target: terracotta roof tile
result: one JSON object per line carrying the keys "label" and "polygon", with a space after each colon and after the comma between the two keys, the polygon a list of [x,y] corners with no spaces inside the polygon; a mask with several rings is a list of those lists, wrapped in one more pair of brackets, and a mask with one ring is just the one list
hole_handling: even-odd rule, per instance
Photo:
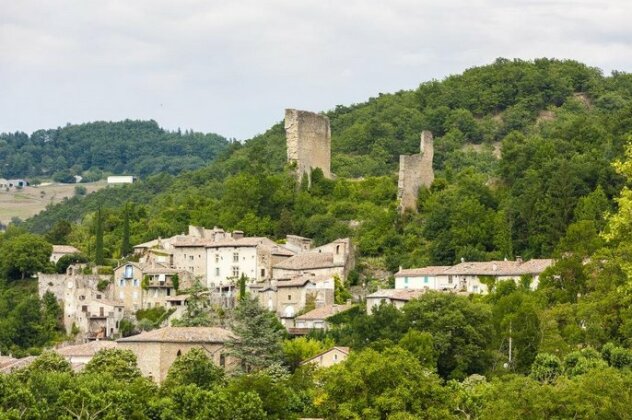
{"label": "terracotta roof tile", "polygon": [[351,309],[353,305],[339,305],[334,304],[330,305],[326,305],[308,312],[302,315],[297,317],[296,320],[315,320],[326,319],[341,312]]}
{"label": "terracotta roof tile", "polygon": [[312,251],[294,256],[287,259],[276,264],[273,268],[292,270],[297,270],[312,269],[342,266],[344,264],[334,264],[333,257],[333,253],[327,252],[317,252]]}
{"label": "terracotta roof tile", "polygon": [[409,301],[418,297],[424,294],[427,290],[409,289],[382,289],[367,296],[367,298],[387,298],[392,300],[405,301]]}
{"label": "terracotta roof tile", "polygon": [[61,355],[66,357],[81,356],[92,356],[99,351],[104,349],[108,349],[117,348],[118,344],[114,341],[102,340],[92,341],[84,344],[67,346],[56,349],[54,351]]}
{"label": "terracotta roof tile", "polygon": [[120,343],[133,342],[182,342],[205,343],[224,343],[234,336],[231,331],[217,327],[167,327],[120,339],[116,341]]}
{"label": "terracotta roof tile", "polygon": [[428,267],[418,268],[402,269],[394,275],[396,276],[394,277],[415,276],[427,275],[431,276],[443,274],[447,269],[451,268],[451,266],[426,266]]}
{"label": "terracotta roof tile", "polygon": [[65,253],[67,254],[80,253],[80,250],[79,250],[73,246],[65,245],[53,245],[53,253]]}

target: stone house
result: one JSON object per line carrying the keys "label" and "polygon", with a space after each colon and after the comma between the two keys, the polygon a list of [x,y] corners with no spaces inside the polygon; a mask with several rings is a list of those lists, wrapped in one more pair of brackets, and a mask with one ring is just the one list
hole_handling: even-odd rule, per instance
{"label": "stone house", "polygon": [[411,300],[417,298],[425,293],[426,289],[381,289],[374,293],[366,296],[366,306],[367,314],[371,315],[376,308],[383,304],[392,304],[398,309],[400,309]]}
{"label": "stone house", "polygon": [[445,271],[451,267],[449,266],[427,266],[429,267],[406,269],[400,269],[395,275],[395,289],[423,289],[440,290],[440,286],[438,284],[438,278],[442,276]]}
{"label": "stone house", "polygon": [[504,281],[511,280],[516,282],[520,280],[523,275],[531,278],[530,288],[537,289],[540,274],[553,263],[553,259],[534,259],[527,261],[518,258],[514,261],[462,262],[456,265],[448,267],[428,267],[417,269],[400,270],[396,275],[396,288],[401,289],[408,288],[413,289],[422,287],[434,290],[474,293],[484,294],[488,292],[488,287],[480,279],[486,277],[492,278],[496,281]]}
{"label": "stone house", "polygon": [[272,266],[277,263],[294,255],[290,250],[265,237],[244,237],[242,232],[236,231],[231,238],[213,242],[207,246],[207,288],[223,288],[236,284],[236,280],[243,274],[249,279],[250,283],[257,283],[272,279]]}
{"label": "stone house", "polygon": [[101,340],[115,337],[119,331],[120,322],[125,316],[123,303],[105,299],[96,299],[94,295],[93,298],[86,300],[75,314],[75,322],[80,331],[85,331],[86,338],[90,340]]}
{"label": "stone house", "polygon": [[337,314],[348,310],[352,308],[351,304],[340,305],[336,304],[331,304],[318,308],[296,317],[295,320],[294,328],[289,328],[290,333],[299,334],[306,333],[313,329],[326,330],[328,329],[327,319]]}
{"label": "stone house", "polygon": [[178,356],[185,355],[191,348],[202,348],[216,365],[229,369],[236,364],[235,359],[225,353],[225,343],[232,338],[232,333],[228,330],[216,327],[167,327],[116,340],[120,348],[131,350],[136,356],[138,360],[138,365],[143,375],[152,379],[158,383],[163,382],[167,375],[169,369]]}
{"label": "stone house", "polygon": [[330,243],[314,249],[294,256],[277,263],[273,267],[273,278],[277,279],[290,278],[294,278],[306,274],[318,276],[333,276],[337,275],[343,280],[355,266],[354,252],[350,238],[344,238]]}
{"label": "stone house", "polygon": [[97,340],[82,344],[62,347],[55,349],[54,351],[66,359],[75,371],[80,371],[92,358],[98,351],[117,348],[118,346],[115,341],[103,340]]}
{"label": "stone house", "polygon": [[335,346],[330,349],[325,351],[302,362],[301,361],[301,365],[313,364],[320,368],[327,368],[346,360],[348,356],[350,351],[349,347],[345,347]]}
{"label": "stone house", "polygon": [[55,265],[59,259],[65,255],[78,254],[80,253],[80,250],[72,246],[66,245],[53,245],[53,248],[50,260]]}
{"label": "stone house", "polygon": [[260,305],[276,313],[284,325],[293,327],[296,314],[303,310],[308,303],[312,303],[317,308],[334,303],[334,294],[335,284],[333,276],[321,276],[305,275],[294,279],[272,281],[270,286],[265,287],[258,291],[257,295]]}
{"label": "stone house", "polygon": [[[109,280],[109,276],[105,275],[83,274],[83,265],[72,265],[67,270],[66,274],[52,274],[38,273],[38,290],[40,298],[47,292],[51,292],[60,304],[64,312],[63,320],[65,329],[68,334],[72,333],[73,327],[78,328],[80,333],[86,337],[90,336],[91,331],[95,332],[105,326],[106,337],[112,336],[111,328],[114,328],[114,335],[118,332],[119,311],[120,305],[112,309],[111,294],[111,288],[106,288],[98,291],[100,281]],[[100,314],[99,306],[103,306],[103,311],[108,314],[104,322],[99,318],[89,318],[86,313]]]}
{"label": "stone house", "polygon": [[142,301],[142,288],[143,270],[141,264],[133,262],[128,262],[121,265],[114,270],[114,298],[123,304],[127,312],[133,313],[143,308]]}
{"label": "stone house", "polygon": [[173,282],[176,275],[178,277],[178,289],[186,289],[192,286],[191,274],[190,272],[166,267],[156,264],[155,265],[142,267],[143,281],[141,284],[142,294],[142,304],[143,308],[149,308],[159,306],[168,307],[167,298],[174,296],[178,293]]}

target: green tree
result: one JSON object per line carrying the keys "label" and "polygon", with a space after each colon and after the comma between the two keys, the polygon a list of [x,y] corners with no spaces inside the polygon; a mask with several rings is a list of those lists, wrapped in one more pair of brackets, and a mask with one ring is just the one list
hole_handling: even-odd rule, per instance
{"label": "green tree", "polygon": [[125,257],[132,253],[132,247],[130,243],[130,228],[129,209],[129,205],[127,202],[124,208],[123,228],[121,246],[121,257]]}
{"label": "green tree", "polygon": [[208,327],[216,325],[217,321],[213,315],[207,289],[203,287],[199,279],[196,279],[193,285],[188,291],[187,307],[181,318],[172,321],[172,326],[189,327]]}
{"label": "green tree", "polygon": [[256,299],[247,298],[240,300],[235,312],[235,320],[232,330],[235,336],[226,344],[230,354],[239,360],[246,372],[255,372],[281,362],[283,353],[281,341],[285,333],[285,329],[279,322],[275,314],[261,307]]}
{"label": "green tree", "polygon": [[134,353],[130,350],[116,349],[105,349],[97,352],[86,365],[83,372],[86,374],[108,374],[117,380],[128,382],[140,377],[141,373],[137,366],[137,359]]}
{"label": "green tree", "polygon": [[97,210],[95,218],[95,265],[103,265],[104,261],[103,236],[103,228],[102,211],[100,206]]}
{"label": "green tree", "polygon": [[41,237],[30,233],[25,233],[17,236],[5,239],[0,247],[0,260],[2,263],[3,272],[10,277],[19,277],[23,279],[39,271],[42,271],[48,267],[50,256],[52,252],[52,246]]}
{"label": "green tree", "polygon": [[216,386],[224,384],[224,370],[214,364],[208,353],[203,348],[193,348],[185,354],[178,357],[169,369],[167,376],[163,385],[164,388],[172,388],[176,386],[187,385],[193,384],[202,389],[211,389]]}

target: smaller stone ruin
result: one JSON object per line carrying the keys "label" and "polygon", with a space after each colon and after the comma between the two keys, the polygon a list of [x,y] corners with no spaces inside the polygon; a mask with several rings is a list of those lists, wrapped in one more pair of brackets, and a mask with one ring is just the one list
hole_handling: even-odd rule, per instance
{"label": "smaller stone ruin", "polygon": [[288,162],[293,163],[296,168],[296,176],[300,180],[304,174],[306,174],[311,185],[310,175],[312,170],[316,168],[320,168],[326,178],[331,178],[330,160],[331,152],[331,138],[330,123],[328,117],[316,113],[292,109],[286,109],[285,114],[285,126],[287,146],[287,156]]}
{"label": "smaller stone ruin", "polygon": [[417,205],[418,193],[421,186],[430,187],[434,180],[433,163],[433,136],[431,132],[424,130],[421,134],[420,149],[420,153],[413,155],[400,155],[398,190],[399,209],[401,213],[407,210],[417,211]]}

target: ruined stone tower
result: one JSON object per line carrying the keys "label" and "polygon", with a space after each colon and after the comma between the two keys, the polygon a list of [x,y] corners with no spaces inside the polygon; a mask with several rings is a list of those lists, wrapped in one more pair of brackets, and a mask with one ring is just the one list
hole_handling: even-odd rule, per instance
{"label": "ruined stone tower", "polygon": [[434,180],[433,164],[433,137],[431,132],[424,130],[421,134],[420,149],[420,153],[413,155],[400,155],[398,190],[399,208],[402,213],[407,209],[417,211],[417,201],[419,188],[422,186],[429,187]]}
{"label": "ruined stone tower", "polygon": [[331,178],[330,162],[331,150],[331,140],[330,123],[328,117],[315,113],[293,109],[286,109],[285,114],[285,124],[287,147],[287,154],[288,162],[296,164],[296,174],[299,181],[305,172],[309,177],[312,169],[320,168],[326,178]]}

